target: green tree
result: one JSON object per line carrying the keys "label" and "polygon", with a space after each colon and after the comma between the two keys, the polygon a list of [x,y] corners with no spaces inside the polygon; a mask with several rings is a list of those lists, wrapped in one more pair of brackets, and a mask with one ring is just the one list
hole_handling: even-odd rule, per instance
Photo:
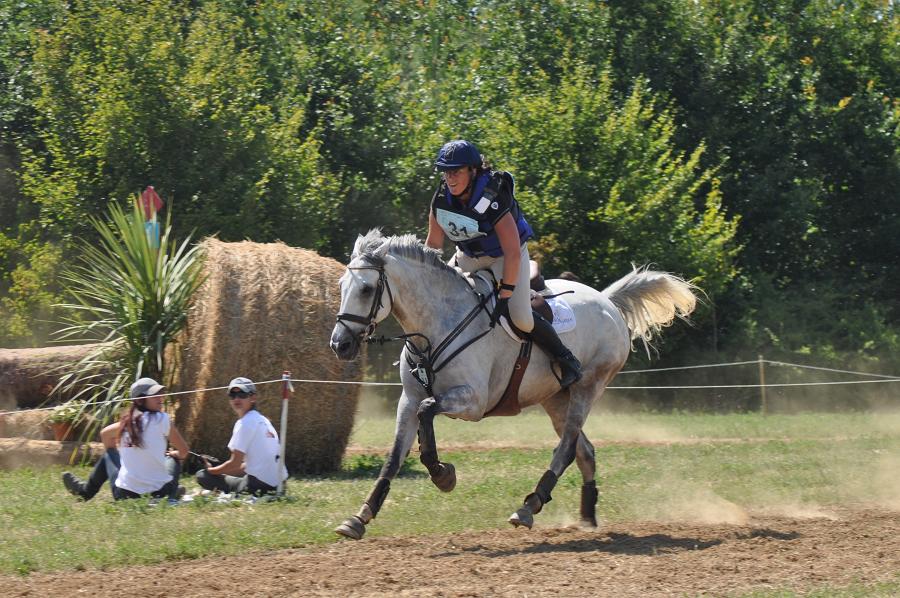
{"label": "green tree", "polygon": [[558,85],[547,84],[541,93],[522,94],[510,102],[504,113],[487,115],[492,124],[485,145],[507,160],[510,168],[518,177],[518,196],[536,228],[539,249],[545,251],[550,271],[570,270],[594,284],[603,285],[617,278],[633,264],[648,263],[692,277],[713,297],[722,292],[737,273],[734,267],[736,220],[725,218],[714,170],[701,168],[702,145],[685,155],[673,143],[676,126],[671,110],[661,109],[639,82],[622,105],[614,100],[612,76],[608,70],[597,73],[586,65],[576,63]]}

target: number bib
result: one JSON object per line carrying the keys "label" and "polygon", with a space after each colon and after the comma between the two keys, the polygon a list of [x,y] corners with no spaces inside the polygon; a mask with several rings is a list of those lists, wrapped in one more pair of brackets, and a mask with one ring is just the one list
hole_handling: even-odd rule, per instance
{"label": "number bib", "polygon": [[438,208],[435,215],[436,220],[447,236],[454,242],[466,241],[481,237],[486,236],[486,233],[480,231],[478,221],[461,214]]}

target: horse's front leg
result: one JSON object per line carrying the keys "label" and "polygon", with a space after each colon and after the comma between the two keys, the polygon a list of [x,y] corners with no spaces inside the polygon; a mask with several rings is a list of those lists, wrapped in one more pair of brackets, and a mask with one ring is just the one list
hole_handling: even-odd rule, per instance
{"label": "horse's front leg", "polygon": [[438,457],[433,422],[436,415],[441,413],[457,416],[469,416],[469,419],[477,419],[480,415],[473,417],[475,412],[469,413],[473,408],[474,391],[469,385],[461,385],[452,388],[436,397],[428,397],[421,402],[417,411],[419,422],[418,434],[420,447],[420,460],[428,470],[432,481],[442,492],[450,492],[455,488],[456,480],[455,468],[452,464],[441,462]]}
{"label": "horse's front leg", "polygon": [[392,448],[380,472],[374,488],[368,496],[357,514],[350,517],[335,529],[337,534],[353,539],[361,539],[365,532],[365,527],[379,512],[390,490],[390,482],[397,474],[412,445],[418,425],[416,414],[416,402],[408,398],[404,392],[398,404],[395,437]]}

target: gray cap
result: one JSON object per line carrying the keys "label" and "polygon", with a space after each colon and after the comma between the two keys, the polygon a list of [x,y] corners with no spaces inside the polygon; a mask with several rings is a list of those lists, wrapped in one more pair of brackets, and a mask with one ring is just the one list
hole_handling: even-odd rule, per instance
{"label": "gray cap", "polygon": [[254,384],[249,378],[243,377],[238,377],[230,381],[228,389],[229,387],[229,391],[235,388],[239,388],[238,389],[249,394],[256,394],[257,392],[256,388]]}
{"label": "gray cap", "polygon": [[151,378],[141,378],[131,385],[130,390],[130,396],[132,399],[156,395],[160,393],[165,387]]}

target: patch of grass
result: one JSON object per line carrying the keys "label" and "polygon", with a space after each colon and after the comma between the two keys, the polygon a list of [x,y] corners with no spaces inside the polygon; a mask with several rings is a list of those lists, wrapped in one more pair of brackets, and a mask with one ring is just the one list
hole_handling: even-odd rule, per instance
{"label": "patch of grass", "polygon": [[[0,573],[19,574],[41,571],[102,567],[317,545],[338,540],[332,529],[357,510],[371,490],[384,457],[374,454],[348,456],[342,472],[329,476],[292,478],[288,484],[289,500],[249,505],[197,501],[175,507],[153,506],[142,500],[113,502],[107,487],[92,501],[82,502],[67,494],[60,480],[61,468],[2,471],[0,479]],[[606,444],[597,449],[600,519],[605,522],[670,518],[703,520],[709,513],[727,517],[729,510],[755,509],[780,505],[835,505],[874,500],[900,500],[900,488],[895,479],[900,436],[862,436],[840,441],[816,439],[657,445]],[[455,464],[459,481],[453,494],[440,493],[429,481],[424,467],[413,457],[405,460],[403,474],[392,482],[391,491],[378,518],[368,526],[367,537],[506,528],[506,519],[530,491],[551,462],[551,447],[441,452],[441,459]],[[536,518],[537,526],[573,523],[578,516],[581,476],[573,465],[560,480],[552,500]],[[88,467],[75,467],[76,475],[87,476]],[[438,441],[454,436],[445,429]],[[190,478],[184,478],[189,491],[195,486]]]}
{"label": "patch of grass", "polygon": [[[356,478],[372,478],[377,477],[386,459],[382,456],[371,454],[361,454],[346,457],[342,465],[342,469],[337,475],[341,477]],[[407,457],[401,465],[398,477],[415,476],[420,476],[422,472],[417,472],[413,471],[413,466],[416,462],[414,458]]]}
{"label": "patch of grass", "polygon": [[[670,441],[704,439],[770,439],[775,438],[806,439],[839,438],[868,436],[881,438],[900,434],[900,411],[888,413],[811,413],[791,415],[781,414],[765,416],[757,413],[717,414],[680,413],[672,414],[647,413],[635,414],[609,413],[596,408],[585,423],[584,432],[593,442],[612,441]],[[475,423],[440,417],[434,419],[438,443],[511,443],[523,446],[545,446],[555,443],[557,439],[548,416],[539,408],[530,408],[514,418],[503,417],[489,418]],[[386,451],[393,444],[394,416],[372,414],[357,418],[350,441],[352,445],[375,448]]]}

